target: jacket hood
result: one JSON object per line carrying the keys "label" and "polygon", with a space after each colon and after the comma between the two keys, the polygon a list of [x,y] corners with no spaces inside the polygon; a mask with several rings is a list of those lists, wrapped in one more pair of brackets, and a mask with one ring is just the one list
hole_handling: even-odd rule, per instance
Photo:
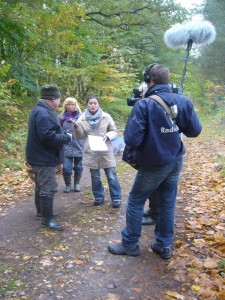
{"label": "jacket hood", "polygon": [[147,90],[146,94],[145,92],[145,97],[149,97],[149,96],[154,94],[157,95],[159,93],[168,92],[166,93],[171,92],[172,94],[172,90],[170,86],[166,84],[156,84],[152,86]]}

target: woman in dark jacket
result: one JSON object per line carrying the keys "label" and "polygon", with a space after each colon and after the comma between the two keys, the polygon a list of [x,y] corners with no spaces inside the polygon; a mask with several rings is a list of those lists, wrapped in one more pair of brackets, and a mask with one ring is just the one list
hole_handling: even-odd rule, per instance
{"label": "woman in dark jacket", "polygon": [[72,97],[65,98],[63,105],[63,111],[58,117],[62,126],[64,133],[72,133],[72,141],[66,145],[64,149],[65,153],[64,152],[63,172],[63,176],[66,186],[63,192],[67,193],[71,191],[71,177],[74,169],[74,192],[80,192],[80,185],[79,185],[83,170],[82,162],[83,152],[83,140],[77,139],[73,132],[73,122],[78,119],[81,114],[81,110],[78,104],[76,99]]}

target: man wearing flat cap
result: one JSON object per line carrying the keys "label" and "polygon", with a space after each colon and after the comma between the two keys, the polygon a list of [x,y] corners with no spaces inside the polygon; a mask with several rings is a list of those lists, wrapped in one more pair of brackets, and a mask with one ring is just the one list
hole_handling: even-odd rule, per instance
{"label": "man wearing flat cap", "polygon": [[60,103],[61,95],[57,85],[44,85],[41,89],[41,98],[36,105],[31,111],[28,123],[28,134],[26,148],[26,162],[31,165],[32,170],[35,174],[35,204],[37,211],[37,217],[42,217],[42,226],[55,230],[64,230],[63,226],[57,222],[52,218],[60,214],[57,212],[53,212],[53,202],[54,196],[57,191],[56,171],[56,167],[62,164],[63,160],[63,152],[64,144],[68,143],[71,139],[70,134],[64,134],[55,112]]}

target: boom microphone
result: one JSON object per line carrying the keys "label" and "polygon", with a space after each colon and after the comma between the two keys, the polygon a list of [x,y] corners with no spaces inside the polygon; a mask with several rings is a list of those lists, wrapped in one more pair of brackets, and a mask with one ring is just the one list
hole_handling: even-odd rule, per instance
{"label": "boom microphone", "polygon": [[208,21],[188,21],[190,22],[185,22],[181,24],[176,24],[164,33],[164,38],[166,45],[170,48],[179,48],[187,46],[187,55],[186,55],[182,78],[181,80],[180,87],[178,90],[178,94],[183,94],[183,86],[184,80],[186,73],[186,69],[189,57],[189,53],[192,47],[193,43],[200,45],[207,45],[211,43],[215,40],[216,36],[216,32],[214,26]]}
{"label": "boom microphone", "polygon": [[190,22],[185,22],[181,24],[176,24],[166,31],[164,35],[164,39],[166,44],[169,48],[178,48],[182,47],[187,46],[190,41],[199,45],[207,45],[211,43],[215,40],[216,34],[216,32],[214,26],[208,21],[188,21]]}

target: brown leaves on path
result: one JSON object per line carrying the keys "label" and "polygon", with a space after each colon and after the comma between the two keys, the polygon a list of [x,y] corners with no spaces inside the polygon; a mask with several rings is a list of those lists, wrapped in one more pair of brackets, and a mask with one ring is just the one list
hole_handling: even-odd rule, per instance
{"label": "brown leaves on path", "polygon": [[[215,161],[218,155],[224,154],[225,138],[218,137],[210,139],[202,135],[195,139],[185,139],[185,144],[187,151],[179,187],[180,193],[177,201],[179,206],[185,213],[185,217],[179,219],[178,212],[176,216],[177,236],[175,240],[175,247],[174,256],[168,262],[169,274],[179,283],[168,290],[164,278],[160,277],[165,292],[164,299],[201,300],[225,300],[225,191],[225,182]],[[43,274],[51,274],[52,283],[48,281],[38,282],[42,290],[53,287],[56,282],[60,287],[70,289],[70,285],[79,286],[80,274],[86,275],[85,270],[92,274],[100,273],[99,279],[109,275],[113,266],[109,262],[110,258],[114,265],[123,263],[128,269],[127,261],[131,258],[120,258],[108,257],[101,248],[101,242],[105,246],[105,242],[123,221],[123,212],[110,211],[110,206],[105,205],[92,215],[93,209],[88,203],[89,191],[85,191],[82,195],[77,195],[74,204],[64,208],[64,213],[61,217],[67,229],[60,237],[53,231],[33,229],[36,233],[36,238],[32,238],[32,242],[25,252],[17,253],[6,251],[8,249],[2,249],[9,261],[17,260],[24,269],[31,265],[36,267],[32,271],[37,280]],[[8,213],[6,208],[14,205],[14,200],[33,194],[33,183],[28,176],[25,170],[12,173],[8,170],[0,178],[0,216]],[[121,164],[117,167],[121,170],[121,185],[126,196],[129,191],[134,175],[126,165]],[[134,285],[129,278],[130,291],[135,293],[139,298],[147,293],[142,289],[146,286],[141,281]],[[108,299],[116,300],[124,298],[113,291],[108,293]],[[143,262],[143,256],[133,261],[139,268]],[[143,275],[147,265],[139,269],[136,279]],[[144,258],[151,262],[151,258],[146,251]],[[100,250],[96,249],[96,240],[98,241]],[[106,283],[105,287],[111,289],[111,284]],[[66,201],[64,193],[60,200]],[[160,268],[164,269],[167,265],[163,264]],[[116,220],[120,220],[116,226]],[[89,241],[83,245],[83,241]],[[27,285],[33,285],[27,281]],[[118,284],[110,279],[112,283]],[[33,254],[32,249],[36,249]],[[25,297],[22,292],[21,297]]]}
{"label": "brown leaves on path", "polygon": [[[174,254],[174,257],[168,266],[168,269],[176,271],[176,279],[182,283],[180,294],[187,296],[183,299],[218,299],[221,300],[225,299],[225,179],[218,171],[215,162],[217,155],[221,153],[221,144],[225,150],[225,138],[219,138],[209,139],[201,136],[196,139],[186,139],[185,144],[187,152],[180,185],[182,204],[187,216],[184,221],[184,231],[177,234],[182,234],[181,241],[176,242],[177,249]],[[178,297],[171,296],[167,299],[182,299]]]}
{"label": "brown leaves on path", "polygon": [[27,171],[24,169],[20,171],[17,171],[13,172],[9,169],[5,169],[3,174],[0,175],[0,214],[6,214],[3,211],[4,208],[10,205],[12,206],[18,198],[26,197],[32,195],[33,193],[32,189],[33,183],[28,175]]}

